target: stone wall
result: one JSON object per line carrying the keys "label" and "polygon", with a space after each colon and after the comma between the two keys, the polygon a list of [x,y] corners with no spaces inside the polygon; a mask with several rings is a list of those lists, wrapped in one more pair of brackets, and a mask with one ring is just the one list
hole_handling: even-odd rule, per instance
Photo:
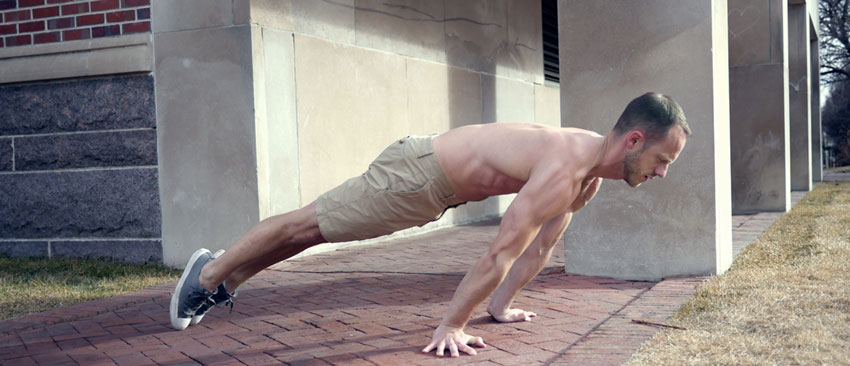
{"label": "stone wall", "polygon": [[791,208],[790,191],[790,170],[788,78],[788,33],[787,0],[773,0],[757,3],[745,0],[729,0],[729,10],[730,108],[731,142],[732,205],[733,213],[738,214],[766,211],[784,212]]}
{"label": "stone wall", "polygon": [[562,125],[589,129],[602,134],[608,134],[629,100],[649,90],[671,95],[682,107],[693,132],[680,156],[664,177],[633,189],[620,181],[605,180],[595,199],[575,215],[564,237],[566,271],[570,273],[642,280],[656,280],[670,276],[723,273],[732,262],[729,136],[729,67],[726,1],[679,1],[559,0]]}
{"label": "stone wall", "polygon": [[108,257],[131,263],[158,262],[162,260],[153,78],[149,75],[139,75],[0,86],[0,176],[0,253],[12,256],[78,256]]}

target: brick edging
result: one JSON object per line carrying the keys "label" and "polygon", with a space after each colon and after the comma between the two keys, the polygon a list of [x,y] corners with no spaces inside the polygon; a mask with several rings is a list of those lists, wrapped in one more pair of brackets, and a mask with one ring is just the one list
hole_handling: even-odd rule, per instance
{"label": "brick edging", "polygon": [[145,302],[153,301],[170,296],[171,290],[176,284],[176,280],[152,286],[132,292],[57,308],[0,322],[0,337],[11,335],[25,331],[41,328],[60,323],[74,321],[121,309]]}

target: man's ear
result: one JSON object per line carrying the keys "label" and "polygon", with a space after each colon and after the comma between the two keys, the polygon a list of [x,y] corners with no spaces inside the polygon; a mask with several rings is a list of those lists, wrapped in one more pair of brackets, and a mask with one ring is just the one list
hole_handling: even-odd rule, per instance
{"label": "man's ear", "polygon": [[636,150],[640,149],[645,142],[645,137],[643,133],[637,130],[633,130],[628,133],[626,142],[626,146],[628,150]]}

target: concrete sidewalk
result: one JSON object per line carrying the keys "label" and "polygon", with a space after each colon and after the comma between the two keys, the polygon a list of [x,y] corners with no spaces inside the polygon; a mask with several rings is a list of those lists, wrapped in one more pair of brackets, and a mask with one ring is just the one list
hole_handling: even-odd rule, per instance
{"label": "concrete sidewalk", "polygon": [[[520,295],[514,306],[538,313],[532,322],[498,324],[485,314],[486,303],[477,308],[466,333],[483,337],[488,346],[476,355],[450,359],[420,353],[443,316],[454,291],[465,272],[486,249],[498,230],[498,220],[480,224],[444,229],[424,235],[319,254],[281,263],[259,274],[240,289],[232,313],[226,308],[213,309],[202,323],[179,332],[169,327],[168,306],[174,282],[119,296],[49,311],[0,323],[0,364],[5,365],[274,365],[441,365],[445,364],[496,365],[620,365],[658,330],[657,326],[635,323],[632,319],[664,324],[691,296],[704,277],[666,279],[660,282],[637,282],[564,274],[562,242],[547,267]],[[735,217],[734,237],[737,253],[772,223],[778,215]]]}

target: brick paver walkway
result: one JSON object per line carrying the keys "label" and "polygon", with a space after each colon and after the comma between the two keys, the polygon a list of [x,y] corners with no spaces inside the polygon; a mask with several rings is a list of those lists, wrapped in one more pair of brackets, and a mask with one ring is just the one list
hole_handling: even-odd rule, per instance
{"label": "brick paver walkway", "polygon": [[[656,332],[656,326],[635,323],[633,319],[663,324],[691,295],[703,278],[673,278],[658,282],[637,282],[564,274],[562,242],[546,269],[521,293],[515,305],[539,314],[532,322],[498,324],[486,315],[484,303],[476,310],[466,332],[483,337],[488,346],[476,355],[450,359],[420,354],[444,314],[454,290],[469,266],[484,252],[497,231],[497,220],[480,224],[444,229],[419,236],[329,252],[285,262],[264,271],[240,289],[232,314],[225,307],[212,310],[200,324],[179,332],[169,328],[168,305],[174,282],[127,294],[59,309],[0,323],[0,365],[196,365],[200,364],[245,365],[285,364],[294,365],[422,365],[465,364],[484,366],[511,365],[617,365],[627,360],[633,352]],[[769,221],[736,218],[738,236],[741,227],[768,226]]]}

